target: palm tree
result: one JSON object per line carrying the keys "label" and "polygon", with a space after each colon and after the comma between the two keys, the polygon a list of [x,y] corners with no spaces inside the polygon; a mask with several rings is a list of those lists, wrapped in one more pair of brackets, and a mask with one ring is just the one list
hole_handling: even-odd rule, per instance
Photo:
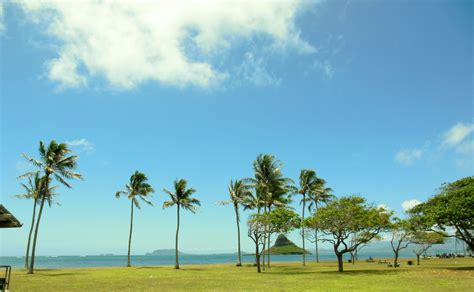
{"label": "palm tree", "polygon": [[[332,189],[326,186],[326,180],[319,178],[319,185],[315,192],[309,193],[307,199],[308,203],[308,210],[309,212],[313,211],[315,215],[316,214],[320,205],[322,204],[326,204],[336,197],[332,194]],[[315,248],[316,262],[320,263],[319,262],[318,237],[318,231],[316,227],[314,230]]]}
{"label": "palm tree", "polygon": [[[301,202],[303,206],[302,211],[302,223],[305,219],[305,213],[307,198],[306,196],[312,194],[316,193],[322,181],[316,176],[316,172],[312,170],[303,169],[300,173],[299,181],[300,185],[298,192],[302,197]],[[305,231],[304,224],[302,224],[301,229],[302,238],[303,252],[303,266],[307,265],[306,264],[306,260],[305,237]]]}
{"label": "palm tree", "polygon": [[171,200],[163,202],[163,208],[167,208],[176,205],[177,207],[177,225],[175,241],[175,269],[179,269],[178,245],[178,241],[180,222],[180,207],[193,213],[197,212],[197,206],[200,206],[200,202],[197,198],[192,198],[191,195],[197,191],[192,188],[187,189],[187,181],[183,179],[177,180],[177,178],[174,182],[174,192],[164,189],[163,191],[169,195]]}
{"label": "palm tree", "polygon": [[[40,222],[45,201],[50,198],[49,191],[50,190],[49,185],[52,179],[53,178],[70,189],[71,185],[65,180],[70,179],[83,179],[80,174],[73,172],[77,165],[78,156],[73,155],[67,156],[71,151],[66,143],[57,143],[53,139],[47,147],[41,140],[40,143],[39,150],[40,156],[39,160],[32,158],[25,154],[22,156],[35,166],[44,177],[43,192],[40,197],[41,198],[40,207],[34,233],[31,257],[31,260],[28,272],[30,274],[34,274],[34,268],[36,245]],[[23,174],[21,177],[28,177],[35,176],[38,171]]]}
{"label": "palm tree", "polygon": [[237,229],[238,249],[237,258],[237,262],[236,266],[241,266],[241,254],[240,231],[240,224],[239,205],[244,204],[252,194],[251,193],[251,186],[247,184],[242,180],[238,180],[234,181],[231,180],[228,187],[230,199],[229,201],[223,201],[219,203],[226,205],[231,203],[234,208],[236,219]]}
{"label": "palm tree", "polygon": [[[24,194],[14,195],[18,198],[33,199],[33,206],[32,221],[28,237],[25,259],[25,269],[28,269],[29,265],[29,254],[31,242],[31,238],[33,233],[36,216],[36,210],[41,198],[41,196],[43,189],[44,177],[40,177],[39,172],[37,172],[32,176],[28,177],[28,184],[21,183],[22,187],[26,190]],[[47,198],[50,207],[52,203],[52,195],[57,195],[52,192],[57,187],[51,187],[48,192],[49,196]]]}
{"label": "palm tree", "polygon": [[[280,204],[285,204],[288,200],[285,196],[290,188],[289,185],[293,182],[291,179],[283,177],[281,170],[283,164],[272,155],[266,154],[260,154],[253,163],[254,177],[246,180],[252,182],[258,196],[263,202],[263,208],[265,213],[270,211],[272,205]],[[268,251],[270,248],[270,234],[264,236],[264,241],[266,243]],[[267,266],[270,267],[270,254],[267,250]]]}
{"label": "palm tree", "polygon": [[154,191],[153,187],[147,183],[148,179],[145,174],[138,171],[134,171],[136,172],[130,177],[129,183],[125,185],[125,190],[117,191],[115,195],[117,199],[122,195],[131,200],[131,210],[130,227],[128,247],[128,256],[127,267],[131,267],[131,246],[133,226],[134,206],[141,209],[138,198],[149,205],[153,205],[148,199]]}

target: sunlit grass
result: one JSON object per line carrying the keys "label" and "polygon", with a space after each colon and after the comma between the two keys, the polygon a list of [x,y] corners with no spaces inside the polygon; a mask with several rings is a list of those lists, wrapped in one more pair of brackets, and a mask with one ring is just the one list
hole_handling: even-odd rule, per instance
{"label": "sunlit grass", "polygon": [[236,267],[232,264],[216,265],[183,265],[181,270],[175,270],[171,267],[165,266],[153,267],[111,268],[95,268],[39,270],[33,275],[28,275],[22,270],[14,270],[12,277],[11,291],[139,291],[210,290],[217,291],[232,290],[281,290],[291,290],[295,291],[312,290],[325,290],[338,291],[342,289],[364,291],[470,291],[474,286],[474,258],[464,259],[437,259],[423,260],[421,266],[407,266],[406,260],[402,261],[401,268],[394,269],[378,263],[359,262],[354,265],[345,263],[345,273],[337,273],[337,262],[308,263],[308,267],[302,267],[300,263],[275,263],[271,269],[258,275],[254,266]]}

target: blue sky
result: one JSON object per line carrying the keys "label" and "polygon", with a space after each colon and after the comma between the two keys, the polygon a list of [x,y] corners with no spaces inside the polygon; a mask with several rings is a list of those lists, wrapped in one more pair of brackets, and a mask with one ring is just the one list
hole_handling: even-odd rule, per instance
{"label": "blue sky", "polygon": [[[78,170],[86,180],[74,182],[73,190],[59,187],[61,207],[54,206],[45,210],[39,237],[38,255],[126,253],[129,221],[129,204],[125,199],[115,200],[114,192],[124,187],[134,170],[144,171],[157,191],[154,196],[155,207],[144,206],[136,215],[132,253],[137,254],[160,248],[173,248],[176,212],[160,208],[167,196],[160,190],[171,187],[174,178],[186,178],[203,204],[198,214],[183,214],[180,247],[187,252],[229,252],[235,249],[235,223],[231,207],[218,206],[216,202],[227,198],[227,185],[230,179],[252,176],[251,163],[259,153],[271,153],[284,163],[283,174],[296,180],[301,168],[314,168],[338,196],[360,194],[375,204],[383,204],[402,215],[402,205],[424,200],[435,193],[440,184],[473,174],[474,166],[472,3],[468,1],[294,1],[240,5],[208,3],[203,6],[147,6],[130,3],[111,6],[90,2],[70,6],[52,1],[47,6],[21,2],[4,4],[1,10],[1,200],[25,225],[19,230],[0,230],[0,255],[23,255],[33,202],[12,198],[22,190],[16,177],[29,169],[20,153],[37,156],[38,141],[67,141],[80,157]],[[252,250],[244,228],[242,234],[244,250]],[[300,243],[296,232],[290,238]]]}

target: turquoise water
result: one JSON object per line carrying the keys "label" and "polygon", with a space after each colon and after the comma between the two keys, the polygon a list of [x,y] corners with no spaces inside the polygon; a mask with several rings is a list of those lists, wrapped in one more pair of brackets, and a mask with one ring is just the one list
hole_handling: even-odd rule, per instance
{"label": "turquoise water", "polygon": [[[35,262],[36,268],[68,268],[91,267],[104,267],[125,266],[127,261],[127,256],[123,255],[114,255],[112,256],[37,256]],[[180,264],[218,264],[227,263],[231,264],[236,262],[236,254],[230,254],[198,255],[185,254],[180,256]],[[150,256],[132,256],[132,265],[137,266],[141,266],[174,265],[174,256],[170,255]],[[0,265],[10,265],[16,268],[22,268],[24,265],[24,257],[0,257]],[[270,259],[274,262],[294,262],[301,261],[302,255],[273,255]],[[360,254],[359,259],[365,259],[371,256],[375,258],[389,258],[393,257],[393,253],[380,253]],[[319,255],[321,260],[335,260],[335,255],[328,252],[323,252]],[[250,264],[254,262],[254,256],[250,255],[245,255],[241,257],[244,264]],[[307,255],[307,261],[315,261],[315,255]],[[408,257],[413,257],[413,254],[405,253],[401,256]],[[349,255],[346,255],[346,259],[349,259]]]}

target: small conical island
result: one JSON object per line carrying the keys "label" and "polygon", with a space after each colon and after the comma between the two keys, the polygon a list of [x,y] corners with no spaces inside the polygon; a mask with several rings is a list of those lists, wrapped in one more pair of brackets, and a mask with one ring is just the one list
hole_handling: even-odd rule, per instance
{"label": "small conical island", "polygon": [[[277,238],[274,245],[270,248],[270,254],[275,255],[288,255],[303,254],[304,250],[300,247],[298,246],[290,240],[284,235],[280,234]],[[310,252],[306,250],[305,253],[307,254],[311,254]]]}

